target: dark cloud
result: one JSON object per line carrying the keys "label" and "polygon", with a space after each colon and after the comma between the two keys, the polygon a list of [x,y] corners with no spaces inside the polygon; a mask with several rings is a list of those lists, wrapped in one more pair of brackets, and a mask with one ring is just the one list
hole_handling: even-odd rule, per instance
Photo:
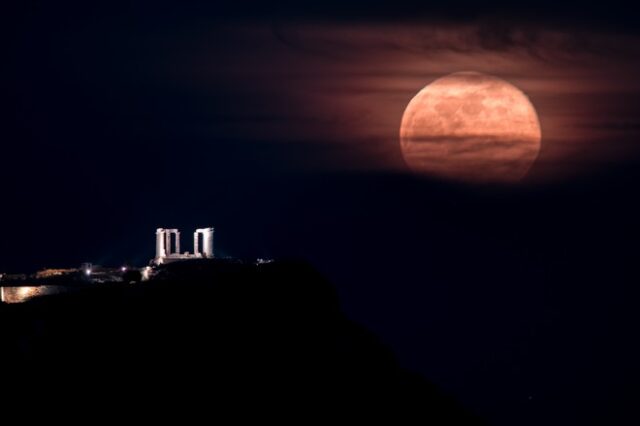
{"label": "dark cloud", "polygon": [[346,25],[334,24],[294,23],[275,25],[271,28],[276,38],[287,46],[302,52],[336,58],[343,58],[351,54],[361,54],[373,51],[380,53],[402,51],[425,56],[436,55],[450,52],[456,54],[497,53],[506,55],[525,54],[542,61],[569,63],[603,56],[635,60],[640,50],[637,37],[629,34],[625,35],[614,32],[578,28],[568,25],[547,26],[528,22],[483,20],[461,23],[438,20],[427,20],[421,24],[403,23]]}

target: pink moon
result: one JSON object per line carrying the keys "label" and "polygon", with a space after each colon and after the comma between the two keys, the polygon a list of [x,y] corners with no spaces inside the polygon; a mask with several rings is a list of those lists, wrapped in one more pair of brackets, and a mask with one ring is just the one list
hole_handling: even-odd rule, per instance
{"label": "pink moon", "polygon": [[423,88],[409,103],[403,115],[400,131],[400,140],[403,156],[410,169],[417,173],[449,180],[484,183],[514,183],[520,181],[528,172],[538,156],[541,145],[541,131],[537,113],[529,98],[518,88],[499,78],[475,72],[458,72],[440,78]]}

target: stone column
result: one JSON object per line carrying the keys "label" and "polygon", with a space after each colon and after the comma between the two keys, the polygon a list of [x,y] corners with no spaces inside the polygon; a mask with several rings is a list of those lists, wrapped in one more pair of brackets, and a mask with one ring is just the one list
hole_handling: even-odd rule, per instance
{"label": "stone column", "polygon": [[171,245],[171,232],[172,231],[168,230],[166,231],[165,232],[165,246],[166,256],[168,256],[172,254]]}
{"label": "stone column", "polygon": [[180,247],[180,233],[177,229],[175,232],[175,251],[177,254],[181,254]]}
{"label": "stone column", "polygon": [[214,258],[213,249],[213,236],[214,228],[205,228],[203,234],[203,252],[204,257],[210,258]]}
{"label": "stone column", "polygon": [[199,255],[199,232],[197,229],[194,233],[194,245],[193,243],[194,249],[194,255]]}
{"label": "stone column", "polygon": [[158,228],[156,231],[156,259],[158,259],[164,257],[166,252],[165,251],[165,243],[164,245],[165,239],[164,232],[163,228]]}

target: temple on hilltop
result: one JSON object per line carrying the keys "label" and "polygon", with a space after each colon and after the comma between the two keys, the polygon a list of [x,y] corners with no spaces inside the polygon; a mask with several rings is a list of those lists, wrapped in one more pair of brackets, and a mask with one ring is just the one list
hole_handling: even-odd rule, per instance
{"label": "temple on hilltop", "polygon": [[177,229],[172,229],[158,228],[156,232],[156,255],[152,262],[157,265],[168,263],[179,260],[213,258],[213,237],[214,227],[197,229],[194,233],[194,253],[185,252],[180,253],[180,231]]}

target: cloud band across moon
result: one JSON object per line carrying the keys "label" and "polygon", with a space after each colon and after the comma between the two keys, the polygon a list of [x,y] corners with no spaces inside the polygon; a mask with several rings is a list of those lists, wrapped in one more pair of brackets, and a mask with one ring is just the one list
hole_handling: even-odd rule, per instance
{"label": "cloud band across moon", "polygon": [[537,140],[526,141],[522,139],[500,139],[493,136],[422,138],[405,147],[403,151],[408,163],[415,171],[433,176],[459,181],[474,182],[519,182],[527,173],[538,155]]}

